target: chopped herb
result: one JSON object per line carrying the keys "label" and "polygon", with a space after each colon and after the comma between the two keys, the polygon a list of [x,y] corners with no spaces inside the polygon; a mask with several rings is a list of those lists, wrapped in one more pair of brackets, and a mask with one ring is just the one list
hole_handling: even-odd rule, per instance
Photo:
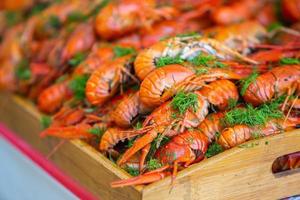
{"label": "chopped herb", "polygon": [[240,91],[241,95],[244,95],[246,91],[250,84],[254,82],[258,76],[258,73],[254,72],[256,73],[253,73],[244,79],[243,79],[240,81],[241,85],[241,89]]}
{"label": "chopped herb", "polygon": [[270,32],[274,31],[283,27],[283,25],[279,22],[275,22],[271,24],[267,27],[267,31]]}
{"label": "chopped herb", "polygon": [[158,67],[162,67],[166,65],[175,64],[181,64],[185,61],[178,56],[174,57],[166,56],[167,57],[163,57],[157,58],[155,62],[157,68]]}
{"label": "chopped herb", "polygon": [[105,132],[106,130],[104,128],[94,127],[88,130],[88,132],[92,134],[98,136],[96,137],[101,137]]}
{"label": "chopped herb", "polygon": [[6,11],[5,14],[6,24],[10,27],[15,25],[20,22],[21,22],[22,18],[21,14],[20,12],[12,11]]}
{"label": "chopped herb", "polygon": [[84,61],[87,55],[87,54],[82,53],[78,53],[74,55],[69,61],[69,65],[73,66],[71,67],[75,67],[77,66],[83,61]]}
{"label": "chopped herb", "polygon": [[60,19],[56,16],[55,15],[51,15],[50,17],[49,15],[48,21],[48,25],[53,28],[55,29],[59,29],[61,26],[62,25]]}
{"label": "chopped herb", "polygon": [[80,100],[84,100],[85,96],[85,91],[86,83],[89,77],[90,76],[84,75],[80,76],[76,76],[73,80],[70,81],[69,86],[69,87],[72,91],[74,95],[75,99]]}
{"label": "chopped herb", "polygon": [[131,138],[133,139],[129,139],[127,144],[126,146],[125,144],[126,148],[128,148],[132,147],[136,139],[137,138]]}
{"label": "chopped herb", "polygon": [[116,58],[121,57],[127,55],[136,53],[135,49],[131,47],[125,47],[115,46],[113,49],[115,59]]}
{"label": "chopped herb", "polygon": [[48,2],[43,2],[45,3],[40,3],[34,6],[31,10],[29,14],[29,16],[31,16],[36,15],[40,13],[50,5],[50,3]]}
{"label": "chopped herb", "polygon": [[180,114],[184,114],[185,113],[187,109],[192,108],[195,113],[198,107],[198,99],[197,94],[193,93],[189,93],[179,92],[173,99],[171,103],[173,108],[178,110]]}
{"label": "chopped herb", "polygon": [[227,64],[217,61],[215,61],[214,64],[215,67],[218,68],[224,68],[228,66]]}
{"label": "chopped herb", "polygon": [[189,62],[196,66],[202,66],[211,67],[212,65],[212,61],[216,60],[214,59],[216,58],[210,55],[205,55],[199,54],[199,55],[189,60]]}
{"label": "chopped herb", "polygon": [[228,109],[230,110],[236,107],[238,100],[231,98],[229,98],[228,103]]}
{"label": "chopped herb", "polygon": [[204,68],[196,68],[195,71],[196,75],[202,75],[208,73],[208,69]]}
{"label": "chopped herb", "polygon": [[42,115],[40,121],[42,128],[45,129],[47,128],[51,125],[52,121],[52,120],[50,116]]}
{"label": "chopped herb", "polygon": [[29,66],[29,61],[25,59],[23,60],[21,60],[17,65],[16,71],[15,74],[18,79],[23,80],[29,80],[31,77],[31,72]]}
{"label": "chopped herb", "polygon": [[285,65],[295,65],[300,64],[300,59],[294,58],[283,58],[280,60],[280,64]]}
{"label": "chopped herb", "polygon": [[208,149],[205,155],[208,159],[209,158],[218,154],[222,152],[223,152],[223,150],[222,146],[215,142],[211,144]]}
{"label": "chopped herb", "polygon": [[167,143],[167,142],[171,139],[165,136],[162,137],[162,134],[159,134],[158,137],[157,136],[151,144],[151,146],[149,152],[147,156],[147,158],[151,158],[159,147],[160,146],[161,146]]}
{"label": "chopped herb", "polygon": [[156,159],[151,158],[147,163],[147,169],[150,171],[152,171],[162,167],[162,164]]}
{"label": "chopped herb", "polygon": [[135,124],[134,129],[138,130],[142,128],[143,126],[141,121],[139,121]]}
{"label": "chopped herb", "polygon": [[68,75],[66,74],[62,76],[61,76],[55,80],[55,83],[60,83],[64,81],[68,78]]}
{"label": "chopped herb", "polygon": [[187,33],[177,34],[176,37],[195,37],[200,36],[200,34],[196,32],[191,32]]}
{"label": "chopped herb", "polygon": [[268,145],[270,143],[267,141],[265,141],[265,145]]}
{"label": "chopped herb", "polygon": [[124,169],[132,176],[138,176],[139,174],[139,170],[133,167],[129,166],[128,166]]}
{"label": "chopped herb", "polygon": [[256,108],[250,105],[246,105],[246,108],[236,108],[226,113],[224,119],[223,117],[222,122],[226,125],[233,126],[239,124],[244,124],[250,126],[264,125],[268,120],[282,118],[283,114],[281,110],[279,110],[279,105],[284,101],[284,97],[282,96],[271,102],[263,104],[260,106]]}
{"label": "chopped herb", "polygon": [[215,138],[218,139],[220,137],[221,133],[217,131],[215,134]]}
{"label": "chopped herb", "polygon": [[87,15],[88,17],[93,16],[98,14],[100,10],[106,6],[110,1],[111,0],[102,0],[99,4],[95,6],[93,10],[91,10],[91,12]]}
{"label": "chopped herb", "polygon": [[86,20],[87,18],[88,17],[81,12],[79,11],[74,11],[70,13],[69,13],[67,17],[67,21],[68,23],[77,22],[81,22]]}

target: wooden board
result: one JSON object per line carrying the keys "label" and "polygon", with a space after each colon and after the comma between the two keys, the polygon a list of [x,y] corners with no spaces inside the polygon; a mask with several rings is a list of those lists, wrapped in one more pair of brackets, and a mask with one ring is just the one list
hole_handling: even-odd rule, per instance
{"label": "wooden board", "polygon": [[[69,175],[94,194],[102,199],[138,199],[136,200],[173,199],[193,200],[200,199],[277,199],[300,194],[300,170],[289,171],[274,175],[271,171],[272,162],[278,157],[290,153],[300,151],[300,130],[295,130],[290,132],[249,142],[257,144],[250,148],[241,148],[237,147],[194,165],[180,172],[177,177],[175,184],[171,191],[170,182],[170,177],[144,187],[128,187],[117,189],[112,189],[109,185],[112,180],[129,177],[129,175],[107,159],[94,149],[82,141],[76,140],[64,144],[50,159],[67,174]],[[39,123],[39,115],[32,105],[18,97],[13,97],[6,94],[0,94],[0,121],[5,123],[35,148],[45,155],[58,143],[58,140],[51,138],[41,139],[37,136],[40,130]]]}

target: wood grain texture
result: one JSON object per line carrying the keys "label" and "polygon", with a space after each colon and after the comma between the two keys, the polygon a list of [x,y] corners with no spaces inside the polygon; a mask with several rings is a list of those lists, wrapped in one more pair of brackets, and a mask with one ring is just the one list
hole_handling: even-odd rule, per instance
{"label": "wood grain texture", "polygon": [[[104,156],[81,140],[74,140],[70,142],[66,142],[51,158],[54,163],[66,173],[94,194],[104,200],[109,199],[132,199],[136,200],[179,199],[187,200],[206,199],[276,199],[294,195],[300,193],[300,170],[289,171],[274,175],[271,173],[271,167],[274,160],[278,157],[293,152],[300,151],[300,130],[295,130],[290,132],[249,142],[255,144],[250,148],[242,148],[236,147],[214,157],[193,165],[179,173],[176,179],[174,186],[171,191],[170,182],[170,177],[144,187],[128,187],[117,189],[112,189],[109,185],[111,181],[129,177],[129,175],[112,163]],[[39,123],[39,114],[32,105],[18,97],[13,97],[9,95],[0,94],[0,121],[5,123],[35,148],[45,155],[58,143],[58,139],[52,138],[41,139],[37,136],[40,130]]]}

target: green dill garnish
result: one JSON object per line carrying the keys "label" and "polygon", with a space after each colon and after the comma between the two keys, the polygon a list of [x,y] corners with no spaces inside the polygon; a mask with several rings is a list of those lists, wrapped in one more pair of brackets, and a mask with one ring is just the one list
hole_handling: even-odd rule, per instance
{"label": "green dill garnish", "polygon": [[89,77],[90,76],[84,75],[80,75],[82,76],[77,76],[72,80],[70,81],[69,86],[69,87],[72,91],[74,95],[75,99],[79,100],[83,100],[85,97],[85,91],[86,83]]}
{"label": "green dill garnish", "polygon": [[103,128],[98,127],[94,127],[90,129],[89,128],[88,132],[98,137],[100,137],[104,134],[106,130]]}
{"label": "green dill garnish", "polygon": [[59,29],[61,26],[62,25],[60,20],[57,16],[53,15],[52,15],[50,16],[49,16],[47,24],[51,27],[55,29]]}
{"label": "green dill garnish", "polygon": [[265,145],[268,145],[270,143],[267,141],[265,141]]}
{"label": "green dill garnish", "polygon": [[214,62],[214,67],[219,68],[224,68],[228,66],[227,64],[217,61]]}
{"label": "green dill garnish", "polygon": [[128,166],[124,169],[132,176],[138,176],[139,174],[139,170],[130,166]]}
{"label": "green dill garnish", "polygon": [[283,25],[279,22],[273,22],[275,23],[271,23],[269,26],[268,24],[267,31],[270,32],[274,31],[283,27]]}
{"label": "green dill garnish", "polygon": [[90,17],[98,14],[100,10],[106,6],[110,1],[111,0],[102,0],[99,4],[94,7],[95,8],[91,10],[91,12],[86,16],[89,17]]}
{"label": "green dill garnish", "polygon": [[215,138],[218,139],[220,137],[221,133],[217,131],[215,134]]}
{"label": "green dill garnish", "polygon": [[68,75],[66,74],[61,76],[55,80],[55,83],[60,83],[64,81],[68,78]]}
{"label": "green dill garnish", "polygon": [[152,158],[154,154],[159,147],[159,146],[163,146],[164,145],[169,141],[171,141],[169,140],[171,139],[166,136],[162,136],[162,134],[159,134],[158,137],[157,136],[151,144],[151,146],[149,152],[147,156],[147,159]]}
{"label": "green dill garnish", "polygon": [[17,65],[17,66],[15,74],[18,79],[23,80],[29,80],[31,77],[31,72],[29,66],[29,61],[25,59],[21,60]]}
{"label": "green dill garnish", "polygon": [[279,108],[280,104],[284,101],[284,96],[282,96],[271,102],[263,104],[260,106],[256,108],[250,105],[246,105],[246,108],[236,108],[226,113],[224,119],[223,117],[222,121],[225,125],[232,126],[239,124],[244,124],[250,126],[264,125],[265,123],[271,119],[278,119],[283,117],[283,113],[282,112]]}
{"label": "green dill garnish", "polygon": [[215,142],[211,144],[208,149],[206,153],[205,154],[206,157],[209,158],[218,154],[222,152],[223,152],[223,150],[222,146]]}
{"label": "green dill garnish", "polygon": [[33,7],[30,11],[29,16],[31,16],[36,15],[40,13],[50,5],[50,4],[49,2],[45,2],[43,3],[39,3]]}
{"label": "green dill garnish", "polygon": [[195,37],[200,36],[200,34],[196,32],[187,32],[189,33],[185,33],[177,34],[176,37]]}
{"label": "green dill garnish", "polygon": [[113,49],[115,59],[116,58],[121,57],[127,55],[136,53],[136,50],[135,49],[131,47],[127,47],[115,46]]}
{"label": "green dill garnish", "polygon": [[142,122],[140,121],[139,121],[135,124],[134,129],[137,130],[138,130],[142,128],[143,126]]}
{"label": "green dill garnish", "polygon": [[42,128],[45,129],[49,127],[51,125],[52,121],[51,117],[46,115],[42,115],[40,121]]}
{"label": "green dill garnish", "polygon": [[196,75],[202,75],[208,73],[208,69],[204,68],[196,68],[195,71]]}
{"label": "green dill garnish", "polygon": [[87,55],[88,54],[82,53],[76,53],[69,61],[68,63],[73,67],[75,67],[79,65],[82,61],[84,61]]}
{"label": "green dill garnish", "polygon": [[203,66],[210,67],[212,62],[212,61],[216,60],[214,59],[216,58],[210,55],[205,55],[199,54],[199,55],[189,60],[189,62],[196,66]]}
{"label": "green dill garnish", "polygon": [[236,107],[238,100],[231,98],[229,98],[228,103],[228,107],[226,107],[230,110]]}
{"label": "green dill garnish", "polygon": [[258,76],[258,73],[254,72],[244,79],[243,79],[240,81],[241,85],[241,89],[240,91],[241,95],[244,95],[246,91],[250,84],[254,82]]}
{"label": "green dill garnish", "polygon": [[128,141],[126,145],[124,146],[127,148],[128,148],[132,147],[136,139],[136,137],[135,137],[131,139],[128,139]]}
{"label": "green dill garnish", "polygon": [[22,16],[20,12],[14,11],[6,11],[5,13],[5,17],[7,26],[11,27],[12,26],[16,25],[17,23],[21,22],[22,18]]}
{"label": "green dill garnish", "polygon": [[283,65],[295,65],[300,64],[300,59],[294,58],[283,58],[280,60],[280,64]]}
{"label": "green dill garnish", "polygon": [[81,12],[79,11],[74,11],[70,13],[69,13],[67,17],[67,21],[68,23],[77,22],[81,22],[86,20],[87,18],[88,17]]}
{"label": "green dill garnish", "polygon": [[156,159],[151,158],[147,163],[146,165],[148,170],[151,171],[155,170],[162,167],[162,164]]}
{"label": "green dill garnish", "polygon": [[166,56],[164,57],[160,57],[155,60],[156,67],[162,67],[166,65],[175,64],[181,64],[185,61],[178,56],[174,57]]}
{"label": "green dill garnish", "polygon": [[189,93],[179,92],[178,93],[173,99],[171,103],[171,104],[173,108],[178,110],[180,114],[184,114],[185,113],[187,109],[192,108],[195,113],[198,107],[198,99],[197,94],[193,93]]}

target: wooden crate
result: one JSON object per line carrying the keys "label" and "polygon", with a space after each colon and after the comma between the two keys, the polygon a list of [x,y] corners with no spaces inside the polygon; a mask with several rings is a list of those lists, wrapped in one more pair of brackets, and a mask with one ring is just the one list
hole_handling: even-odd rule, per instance
{"label": "wooden crate", "polygon": [[[249,142],[257,144],[250,148],[241,148],[237,147],[194,165],[178,173],[174,187],[170,191],[170,177],[144,187],[140,186],[136,187],[127,187],[116,189],[110,188],[110,181],[127,178],[130,176],[97,151],[79,139],[67,142],[50,158],[58,167],[94,194],[104,200],[109,199],[127,200],[132,199],[140,200],[169,199],[181,199],[185,200],[204,199],[277,199],[298,194],[300,194],[300,174],[298,170],[284,172],[274,175],[271,171],[271,167],[273,162],[277,157],[294,152],[300,151],[300,130],[296,130],[286,133]],[[33,106],[33,105],[16,96],[12,96],[7,94],[0,94],[0,120],[17,133],[26,141],[43,154],[47,155],[52,148],[60,141],[53,138],[40,139],[38,136],[40,129],[39,114]]]}

